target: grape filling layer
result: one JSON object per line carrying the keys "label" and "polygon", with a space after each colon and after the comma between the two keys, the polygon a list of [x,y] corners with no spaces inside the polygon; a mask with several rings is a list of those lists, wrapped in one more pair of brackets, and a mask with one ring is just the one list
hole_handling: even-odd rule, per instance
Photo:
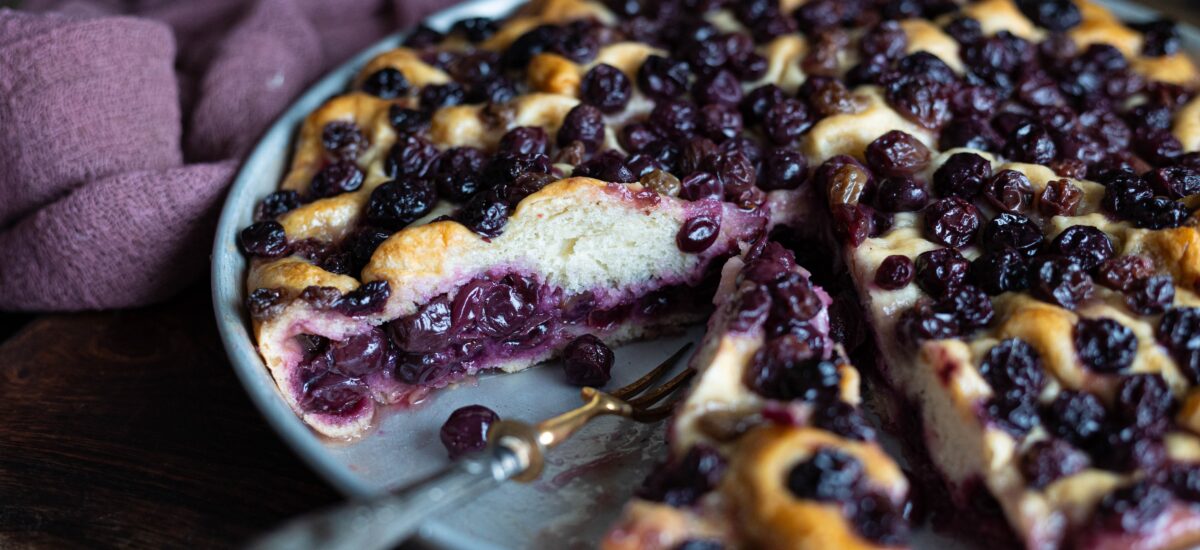
{"label": "grape filling layer", "polygon": [[709,298],[715,292],[715,279],[711,276],[697,285],[669,284],[634,292],[590,291],[570,295],[525,273],[501,273],[476,276],[453,292],[443,294],[425,303],[414,313],[338,340],[304,332],[293,337],[300,348],[295,389],[298,403],[305,412],[351,417],[361,412],[375,387],[389,380],[403,388],[399,393],[420,399],[429,389],[439,388],[486,370],[505,367],[506,362],[534,357],[547,358],[580,334],[589,333],[624,340],[627,332],[701,317],[709,307]]}

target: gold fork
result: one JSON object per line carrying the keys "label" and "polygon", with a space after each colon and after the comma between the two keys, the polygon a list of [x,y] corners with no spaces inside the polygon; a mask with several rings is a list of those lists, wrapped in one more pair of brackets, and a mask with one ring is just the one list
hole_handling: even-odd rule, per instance
{"label": "gold fork", "polygon": [[518,421],[502,420],[490,428],[488,447],[406,487],[365,500],[352,502],[295,519],[252,543],[249,547],[257,549],[388,549],[410,537],[428,517],[454,504],[479,495],[510,479],[526,482],[536,479],[543,472],[545,452],[566,440],[594,418],[609,415],[621,416],[645,423],[658,421],[668,416],[679,396],[658,406],[696,373],[690,366],[661,385],[650,387],[673,367],[689,348],[689,343],[636,381],[613,392],[606,392],[590,387],[580,390],[585,405],[534,425]]}

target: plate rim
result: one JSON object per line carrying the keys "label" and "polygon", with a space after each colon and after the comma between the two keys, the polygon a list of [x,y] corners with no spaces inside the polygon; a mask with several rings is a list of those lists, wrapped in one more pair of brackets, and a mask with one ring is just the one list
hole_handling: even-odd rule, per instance
{"label": "plate rim", "polygon": [[[253,206],[260,197],[254,190],[262,171],[271,169],[272,163],[282,163],[284,171],[291,157],[295,133],[304,118],[330,98],[342,92],[359,69],[375,56],[399,45],[412,28],[389,34],[326,73],[312,84],[278,116],[261,136],[239,167],[222,205],[211,251],[210,287],[214,314],[222,343],[234,371],[247,395],[278,437],[316,473],[347,498],[365,498],[387,489],[369,483],[329,451],[329,446],[340,444],[326,440],[311,430],[283,399],[259,354],[249,328],[248,318],[243,309],[247,263],[236,246],[237,233],[250,219]],[[469,16],[507,14],[525,0],[470,0],[436,12],[422,19],[422,23],[443,31],[456,20]],[[459,532],[435,518],[422,527],[419,535],[425,542],[442,547],[495,547],[487,543]],[[1146,19],[1163,16],[1161,11],[1128,0],[1098,0],[1122,19]],[[1189,52],[1200,64],[1200,28],[1181,21],[1178,26],[1184,41],[1183,52]],[[279,178],[273,178],[274,185],[267,189],[275,189]]]}

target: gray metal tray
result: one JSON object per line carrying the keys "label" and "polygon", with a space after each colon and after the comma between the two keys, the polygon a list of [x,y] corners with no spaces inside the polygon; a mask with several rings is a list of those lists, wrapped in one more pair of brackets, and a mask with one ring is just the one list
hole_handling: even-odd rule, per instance
{"label": "gray metal tray", "polygon": [[[237,174],[221,214],[212,254],[212,289],[215,313],[221,336],[234,368],[249,395],[273,428],[317,473],[350,498],[370,495],[427,474],[447,460],[436,431],[451,411],[463,405],[478,403],[495,409],[502,417],[535,421],[578,405],[578,392],[561,381],[561,372],[552,365],[535,368],[514,375],[488,376],[441,393],[417,409],[381,414],[377,429],[353,444],[331,442],[316,435],[287,407],[256,350],[243,306],[246,262],[234,243],[239,230],[249,224],[256,202],[277,188],[290,160],[293,137],[303,118],[329,98],[343,91],[353,76],[371,57],[399,45],[403,32],[378,42],[320,80],[297,100],[264,135]],[[647,426],[613,418],[601,419],[553,453],[543,479],[531,484],[510,484],[427,524],[420,536],[429,545],[453,548],[548,548],[593,547],[654,462],[663,454],[663,425]],[[686,342],[700,337],[700,327],[680,336],[618,348],[612,387],[624,384]],[[512,10],[521,0],[476,0],[440,12],[426,20],[429,25],[442,31],[461,18],[472,16],[498,17]],[[1119,1],[1103,2],[1124,19],[1143,20],[1155,16],[1152,10]],[[955,544],[922,529],[914,542],[917,547],[944,548]],[[1200,29],[1181,25],[1188,51],[1200,53]]]}

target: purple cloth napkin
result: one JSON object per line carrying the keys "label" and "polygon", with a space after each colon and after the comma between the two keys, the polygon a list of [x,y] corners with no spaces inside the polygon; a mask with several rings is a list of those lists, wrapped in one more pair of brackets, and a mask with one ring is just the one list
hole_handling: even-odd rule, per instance
{"label": "purple cloth napkin", "polygon": [[141,1],[132,13],[121,0],[25,1],[24,12],[0,9],[0,310],[82,310],[137,306],[167,298],[202,275],[207,266],[216,213],[239,162],[267,126],[304,88],[329,68],[392,31],[410,25],[454,0],[221,0]]}

